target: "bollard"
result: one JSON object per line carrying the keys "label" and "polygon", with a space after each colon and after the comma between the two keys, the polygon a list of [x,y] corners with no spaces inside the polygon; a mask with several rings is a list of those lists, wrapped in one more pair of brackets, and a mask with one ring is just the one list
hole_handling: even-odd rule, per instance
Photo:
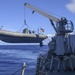
{"label": "bollard", "polygon": [[25,67],[26,67],[26,63],[23,63],[22,70],[22,75],[24,75]]}

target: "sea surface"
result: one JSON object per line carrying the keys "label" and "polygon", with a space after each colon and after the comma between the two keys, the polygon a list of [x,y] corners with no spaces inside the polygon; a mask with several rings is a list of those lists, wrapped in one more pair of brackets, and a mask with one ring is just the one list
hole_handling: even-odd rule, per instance
{"label": "sea surface", "polygon": [[0,45],[0,75],[21,75],[22,65],[25,61],[26,65],[25,72],[25,75],[35,75],[36,66],[37,58],[38,57],[40,53],[44,53],[43,54],[47,52],[48,50],[48,46],[44,45],[46,46],[41,47],[38,45]]}

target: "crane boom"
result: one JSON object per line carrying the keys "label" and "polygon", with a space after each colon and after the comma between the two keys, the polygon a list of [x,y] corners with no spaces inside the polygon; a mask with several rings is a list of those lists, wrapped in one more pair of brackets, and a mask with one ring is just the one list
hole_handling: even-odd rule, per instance
{"label": "crane boom", "polygon": [[[58,35],[60,34],[63,35],[66,33],[74,32],[73,31],[73,27],[74,29],[73,24],[70,20],[70,23],[68,21],[65,17],[63,17],[60,19],[54,16],[43,11],[27,3],[24,4],[24,5],[29,8],[33,10],[34,12],[38,12],[40,14],[44,16],[50,20],[51,24]],[[56,25],[53,23],[56,22]],[[67,27],[69,26],[70,28]],[[70,24],[70,26],[68,25]]]}
{"label": "crane boom", "polygon": [[29,8],[39,13],[44,16],[53,21],[58,22],[59,19],[60,21],[60,19],[53,16],[45,12],[40,10],[37,8],[36,8],[33,6],[27,3],[24,4],[24,5]]}

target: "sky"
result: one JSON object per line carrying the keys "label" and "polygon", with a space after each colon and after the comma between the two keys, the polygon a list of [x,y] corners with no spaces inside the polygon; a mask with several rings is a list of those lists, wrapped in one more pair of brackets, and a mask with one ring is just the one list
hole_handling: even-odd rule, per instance
{"label": "sky", "polygon": [[[53,35],[55,34],[55,32],[53,28],[50,23],[49,19],[45,17],[40,14],[39,15],[36,11],[33,15],[32,12],[32,10],[24,6],[24,3],[28,3],[34,6],[39,8],[39,9],[43,10],[48,13],[54,15],[52,16],[56,16],[56,17],[61,19],[61,17],[65,17],[69,20],[72,20],[74,25],[75,23],[75,0],[0,0],[0,27],[3,26],[3,29],[6,30],[11,31],[15,31],[15,32],[19,30],[24,24],[24,21],[25,19],[29,29],[32,30],[36,30],[41,27],[45,30],[44,34]],[[3,43],[1,42],[0,42],[1,45]],[[27,27],[26,25],[23,27]]]}

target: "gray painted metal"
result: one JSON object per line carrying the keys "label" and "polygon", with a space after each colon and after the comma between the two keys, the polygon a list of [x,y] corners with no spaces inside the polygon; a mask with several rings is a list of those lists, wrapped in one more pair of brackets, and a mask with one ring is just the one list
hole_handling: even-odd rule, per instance
{"label": "gray painted metal", "polygon": [[[73,54],[74,52],[75,54],[75,34],[70,34],[68,38],[69,46],[70,47],[71,46]],[[70,49],[70,48],[69,47],[69,49]]]}
{"label": "gray painted metal", "polygon": [[48,18],[49,19],[54,20],[52,21],[58,22],[60,19],[49,14],[43,11],[38,9],[39,8],[36,8],[33,6],[29,4],[25,3],[24,5],[29,8],[33,10],[34,11],[35,11]]}
{"label": "gray painted metal", "polygon": [[[65,25],[69,23],[65,22],[68,20],[66,18],[60,19],[62,20],[58,23],[58,27],[57,30],[52,22],[53,21],[58,22],[59,19],[55,17],[40,10],[34,7],[33,6],[26,3],[24,5],[33,10],[41,14],[51,20],[53,20],[51,22],[54,29],[55,29],[57,33],[58,34],[51,38],[53,39],[49,42],[48,47],[49,45],[49,49],[48,53],[44,54],[40,54],[37,60],[36,73],[36,75],[44,75],[42,74],[46,75],[50,75],[52,73],[50,72],[57,71],[60,73],[62,71],[67,70],[69,73],[69,68],[71,70],[71,74],[73,72],[75,72],[74,70],[75,66],[74,62],[75,64],[75,45],[74,38],[75,40],[75,35],[71,36],[73,35],[69,35],[68,37],[68,33],[73,32],[73,28],[72,30],[66,29],[65,30]],[[72,22],[70,22],[71,26],[72,27],[73,27]]]}
{"label": "gray painted metal", "polygon": [[63,45],[64,41],[64,37],[62,36],[57,36],[56,39],[56,46],[55,53],[58,55],[64,55],[65,51],[64,44]]}

